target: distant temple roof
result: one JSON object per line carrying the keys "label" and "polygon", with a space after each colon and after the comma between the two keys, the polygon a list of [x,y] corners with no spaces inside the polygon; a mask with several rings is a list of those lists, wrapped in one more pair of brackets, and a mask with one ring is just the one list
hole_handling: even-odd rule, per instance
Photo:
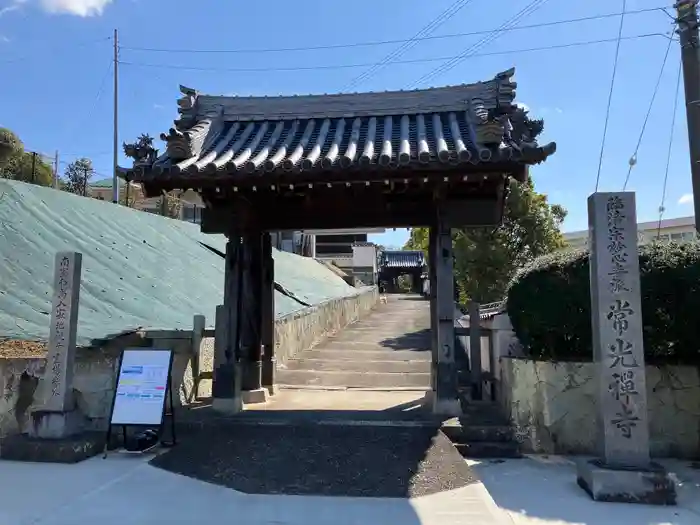
{"label": "distant temple roof", "polygon": [[423,251],[416,251],[402,250],[400,251],[384,251],[382,254],[381,265],[386,268],[422,268],[426,263]]}
{"label": "distant temple roof", "polygon": [[137,181],[146,181],[164,177],[197,178],[222,176],[251,177],[264,173],[323,172],[354,169],[379,170],[401,167],[416,168],[510,162],[533,164],[544,160],[556,150],[554,142],[541,147],[528,136],[514,136],[510,119],[515,111],[515,82],[510,81],[514,71],[510,70],[497,75],[490,81],[424,90],[303,96],[249,97],[203,95],[192,89],[180,87],[184,97],[178,100],[180,117],[169,131],[160,136],[167,143],[166,152],[154,161],[137,163],[130,178]]}

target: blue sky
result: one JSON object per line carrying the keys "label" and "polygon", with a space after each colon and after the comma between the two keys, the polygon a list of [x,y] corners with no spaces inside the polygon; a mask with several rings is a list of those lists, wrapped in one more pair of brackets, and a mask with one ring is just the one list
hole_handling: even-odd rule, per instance
{"label": "blue sky", "polygon": [[[265,95],[338,92],[368,67],[329,68],[325,66],[377,63],[400,44],[315,50],[259,53],[222,53],[145,52],[127,48],[223,50],[321,46],[410,38],[456,0],[354,0],[351,4],[325,0],[252,2],[171,0],[0,0],[0,98],[2,102],[0,125],[17,131],[28,149],[52,154],[57,148],[64,163],[84,155],[93,159],[98,173],[108,177],[111,171],[112,118],[111,33],[117,27],[121,41],[119,141],[132,139],[144,131],[156,137],[172,125],[180,83],[213,94]],[[515,65],[518,85],[517,100],[529,106],[532,115],[546,119],[543,140],[556,140],[558,153],[533,171],[537,189],[569,210],[565,231],[586,228],[586,197],[594,190],[615,46],[609,43],[526,52],[521,50],[617,37],[618,17],[506,32],[455,67],[419,87],[478,81]],[[675,124],[671,122],[679,59],[679,46],[674,42],[628,188],[637,191],[639,220],[658,220],[671,125],[675,125],[664,217],[684,216],[693,214],[684,107],[681,102]],[[599,189],[612,192],[622,188],[666,49],[667,40],[659,36],[622,41]],[[432,32],[432,36],[495,29],[526,6],[531,0],[472,0]],[[618,12],[623,2],[611,0],[550,0],[519,23],[526,25]],[[444,62],[438,61],[388,65],[357,85],[356,90],[404,89]],[[399,57],[401,61],[455,56],[480,40],[482,35],[421,41]],[[670,32],[672,19],[660,11],[625,16],[624,36]],[[627,0],[627,11],[672,6],[672,0]],[[407,236],[403,229],[376,238],[385,245],[401,245]],[[301,71],[270,71],[282,67],[312,67]],[[230,69],[265,69],[257,72]]]}

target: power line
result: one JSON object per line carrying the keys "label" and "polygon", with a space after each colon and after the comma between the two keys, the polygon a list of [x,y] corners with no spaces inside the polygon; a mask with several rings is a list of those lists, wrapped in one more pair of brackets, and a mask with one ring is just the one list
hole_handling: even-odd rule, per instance
{"label": "power line", "polygon": [[[602,166],[603,156],[606,142],[612,99],[616,76],[619,57],[620,46],[622,39],[622,33],[624,25],[624,15],[621,15],[614,57],[613,68],[608,96],[604,125],[598,164],[595,188],[596,193],[598,190]],[[626,9],[626,0],[622,0],[622,12],[624,13]]]}
{"label": "power line", "polygon": [[656,97],[660,86],[668,59],[673,40],[669,39],[661,67],[646,114],[639,135],[634,152],[629,161],[628,171],[624,182],[622,191],[625,191],[629,182],[632,170],[637,162],[637,156],[653,106]]}
{"label": "power line", "polygon": [[410,39],[395,50],[387,55],[379,62],[368,70],[355,77],[340,90],[345,91],[353,88],[368,79],[389,63],[397,59],[418,43],[417,39],[423,36],[429,36],[432,32],[462,9],[474,0],[458,0],[417,33]]}
{"label": "power line", "polygon": [[416,87],[423,82],[427,82],[433,79],[437,76],[450,70],[463,61],[466,57],[471,56],[477,51],[485,45],[495,40],[502,35],[503,30],[514,26],[522,19],[538,9],[549,0],[533,0],[533,1],[503,24],[497,29],[491,32],[490,34],[471,46],[458,55],[425,74],[409,86],[411,88]]}
{"label": "power line", "polygon": [[87,113],[85,114],[85,118],[80,120],[80,126],[75,126],[70,129],[70,133],[64,133],[64,136],[72,137],[75,131],[81,127],[84,123],[90,120],[95,110],[103,92],[106,84],[106,81],[112,69],[112,60],[110,60],[107,69],[102,77],[92,105],[89,109]]}
{"label": "power line", "polygon": [[672,120],[669,138],[666,162],[662,193],[661,203],[659,207],[659,218],[657,232],[657,239],[660,235],[660,233],[662,218],[665,211],[665,203],[669,170],[671,157],[674,133],[680,90],[682,67],[682,63],[679,64],[676,83],[674,103],[672,113]]}
{"label": "power line", "polygon": [[[291,72],[300,71],[345,69],[371,66],[375,63],[340,64],[284,67],[236,68],[193,66],[187,66],[176,64],[148,63],[125,61],[119,61],[120,65],[149,68],[156,68],[199,71],[260,73],[277,72]],[[619,38],[606,38],[586,41],[510,50],[476,53],[463,58],[475,58],[489,56],[509,55],[520,53],[536,52],[577,47],[606,43],[617,42]],[[450,60],[455,56],[400,60],[388,64],[390,65],[438,62]],[[620,40],[634,40],[655,37],[672,38],[665,34],[656,32],[624,37]]]}
{"label": "power line", "polygon": [[[132,46],[120,46],[120,50],[173,54],[266,54],[355,48],[364,47],[374,47],[384,45],[400,44],[414,41],[419,42],[487,35],[499,29],[492,29],[460,33],[452,33],[440,35],[435,35],[406,39],[371,41],[342,44],[334,44],[298,47],[211,49],[165,48],[140,47]],[[618,12],[539,23],[501,29],[501,32],[507,32],[549,27],[570,24],[614,18],[621,16],[622,12]],[[659,7],[626,11],[624,15],[628,16],[659,11],[664,13],[664,8]]]}
{"label": "power line", "polygon": [[[92,40],[70,45],[66,45],[63,50],[70,50],[83,48],[91,45],[100,44],[112,40],[112,37],[107,37],[96,40]],[[7,64],[19,62],[23,62],[31,58],[31,55],[25,55],[18,58],[0,61],[0,64]],[[55,53],[57,51],[55,47],[52,46],[51,53]],[[45,55],[42,55],[42,59],[46,59]],[[46,49],[41,52],[45,53]],[[61,47],[60,45],[57,47]]]}

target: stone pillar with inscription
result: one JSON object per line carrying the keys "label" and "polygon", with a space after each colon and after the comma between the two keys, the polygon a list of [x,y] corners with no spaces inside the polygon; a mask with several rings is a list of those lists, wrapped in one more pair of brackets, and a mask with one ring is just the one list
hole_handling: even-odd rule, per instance
{"label": "stone pillar with inscription", "polygon": [[29,432],[32,437],[57,439],[71,436],[81,431],[82,418],[75,408],[75,401],[73,395],[73,380],[81,277],[82,255],[76,252],[59,252],[55,259],[55,274],[46,368],[39,387],[39,393],[43,397],[36,410],[32,411],[32,425]]}
{"label": "stone pillar with inscription", "polygon": [[578,483],[595,500],[613,502],[627,502],[657,504],[675,504],[675,486],[661,466],[650,461],[646,378],[643,340],[635,197],[633,192],[595,193],[588,200],[593,358],[596,366],[598,434],[600,457],[592,461],[580,462],[578,470]]}

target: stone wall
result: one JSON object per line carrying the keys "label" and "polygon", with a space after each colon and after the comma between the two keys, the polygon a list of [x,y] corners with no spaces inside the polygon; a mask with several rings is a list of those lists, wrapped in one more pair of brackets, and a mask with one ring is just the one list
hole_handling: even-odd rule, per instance
{"label": "stone wall", "polygon": [[[501,386],[499,400],[516,427],[516,434],[525,452],[556,454],[579,454],[594,455],[597,431],[595,386],[593,378],[594,364],[571,362],[539,362],[520,358],[500,357]],[[700,455],[700,374],[697,368],[674,366],[647,366],[647,387],[652,456],[697,459]]]}
{"label": "stone wall", "polygon": [[[104,429],[111,405],[120,352],[125,347],[169,348],[174,350],[173,381],[177,392],[176,403],[187,404],[195,400],[194,381],[191,364],[193,359],[191,331],[159,331],[134,334],[124,340],[113,341],[103,348],[81,349],[77,352],[74,373],[74,393],[76,405],[85,417],[89,429]],[[278,363],[283,363],[298,352],[316,344],[328,336],[369,313],[378,303],[377,287],[368,287],[358,291],[357,295],[328,301],[278,319],[275,326],[276,348]],[[51,387],[42,380],[46,358],[0,358],[0,438],[26,430],[30,412],[43,398],[43,391]],[[204,338],[199,353],[199,367],[201,372],[211,372],[213,368],[213,338]],[[202,380],[199,385],[198,397],[209,397],[211,393],[211,380]]]}

